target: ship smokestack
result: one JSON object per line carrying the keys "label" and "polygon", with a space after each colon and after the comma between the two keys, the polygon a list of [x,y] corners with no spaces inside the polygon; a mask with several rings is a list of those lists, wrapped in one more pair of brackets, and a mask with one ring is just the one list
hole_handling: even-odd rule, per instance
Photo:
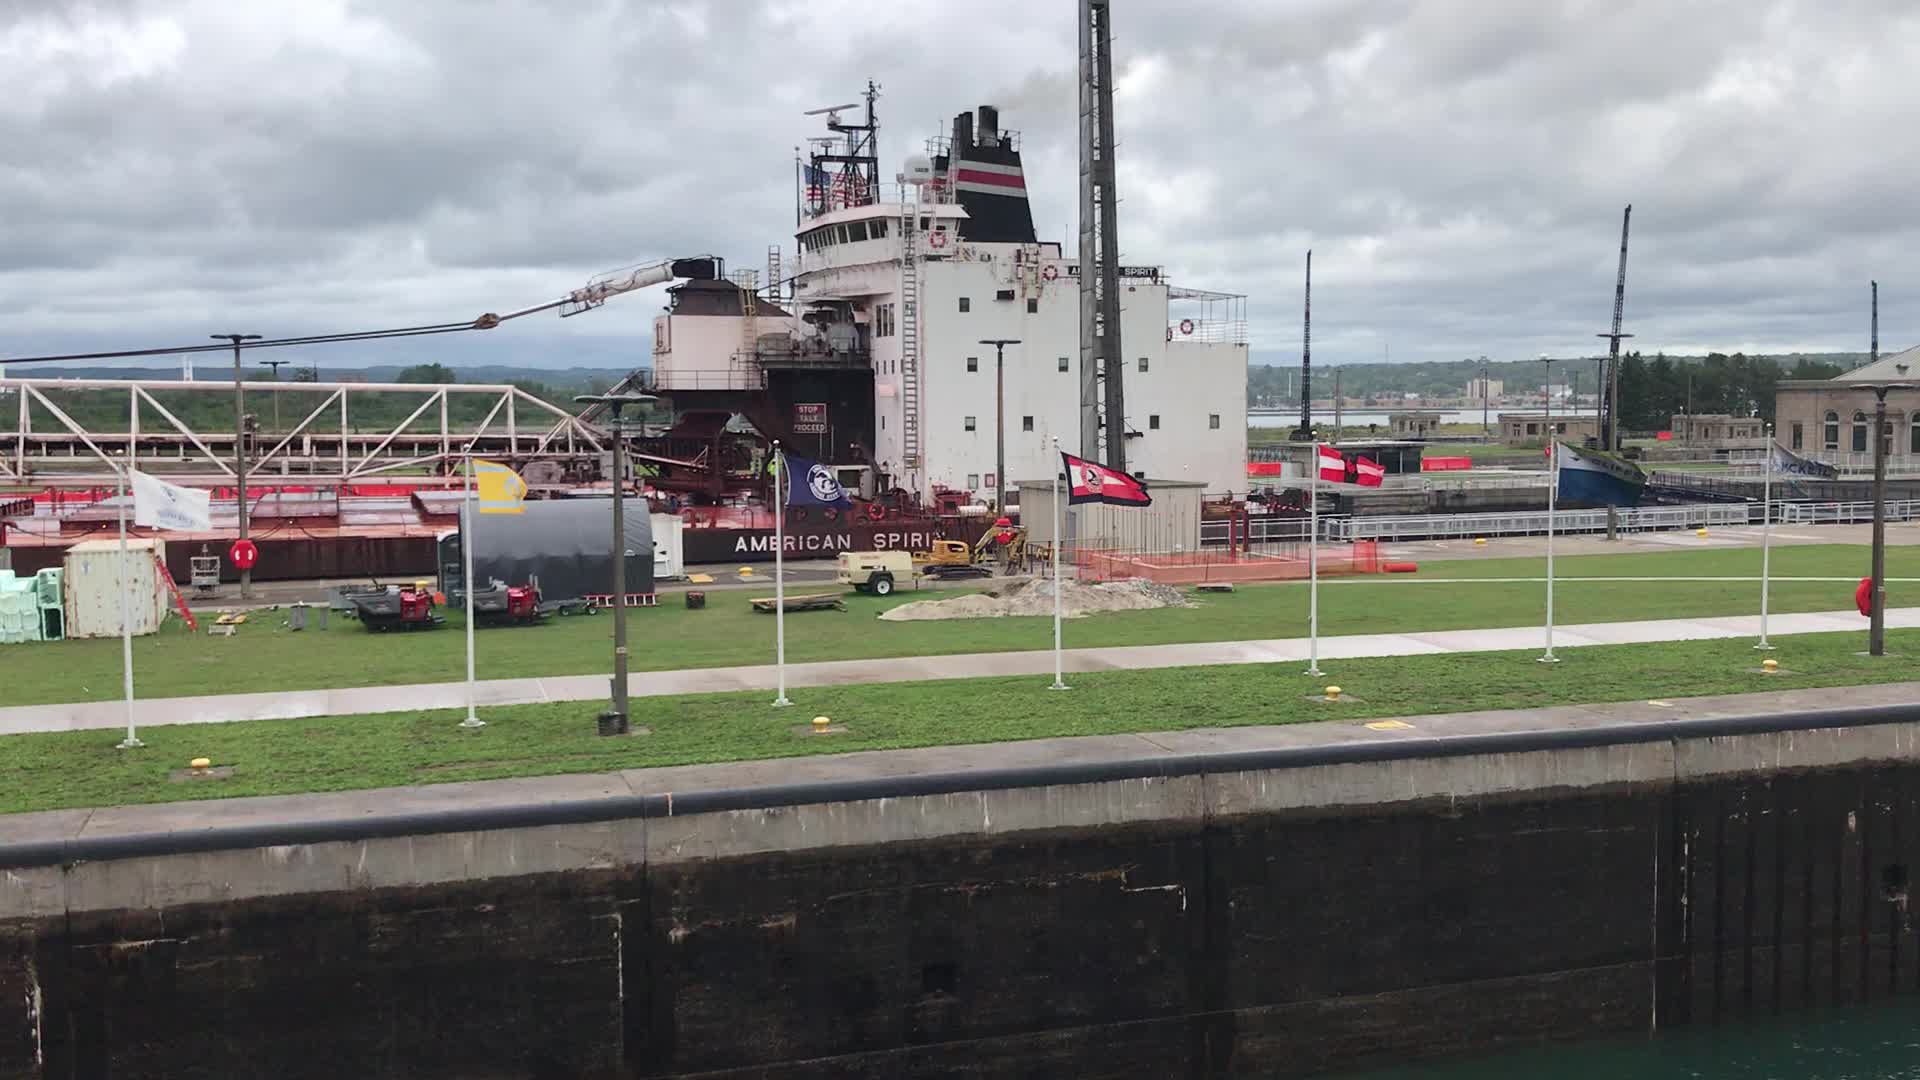
{"label": "ship smokestack", "polygon": [[998,108],[991,105],[981,105],[978,109],[980,137],[979,144],[984,147],[994,147],[999,144],[998,131]]}
{"label": "ship smokestack", "polygon": [[956,200],[969,214],[958,226],[962,237],[976,242],[1033,244],[1036,238],[1016,133],[1000,130],[997,106],[981,105],[975,114],[963,112],[954,118],[951,144],[946,153],[934,157],[934,172],[947,178]]}

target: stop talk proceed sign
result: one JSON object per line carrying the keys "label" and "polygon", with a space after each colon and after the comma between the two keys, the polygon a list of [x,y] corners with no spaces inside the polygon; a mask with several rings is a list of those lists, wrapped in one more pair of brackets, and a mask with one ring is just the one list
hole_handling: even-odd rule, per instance
{"label": "stop talk proceed sign", "polygon": [[229,548],[228,557],[231,563],[240,570],[250,570],[258,561],[258,549],[254,543],[246,539],[239,539]]}

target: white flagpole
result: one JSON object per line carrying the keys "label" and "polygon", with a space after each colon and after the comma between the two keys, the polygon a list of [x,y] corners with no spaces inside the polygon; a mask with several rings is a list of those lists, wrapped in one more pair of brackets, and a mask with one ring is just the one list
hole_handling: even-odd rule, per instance
{"label": "white flagpole", "polygon": [[779,443],[776,439],[772,445],[775,461],[774,505],[773,510],[775,518],[776,638],[777,694],[773,705],[777,707],[790,706],[792,702],[786,696],[784,636],[784,517],[786,502],[781,493],[783,481],[790,492],[790,480],[786,477],[787,465]]}
{"label": "white flagpole", "polygon": [[477,513],[473,459],[470,452],[466,457],[466,478],[461,521],[463,525],[461,539],[465,601],[466,664],[467,686],[467,717],[458,725],[463,728],[476,729],[486,724],[476,716],[475,638],[475,615],[474,596],[475,592],[473,547],[476,533]]}
{"label": "white flagpole", "polygon": [[1545,653],[1536,660],[1542,663],[1556,663],[1560,660],[1553,654],[1553,632],[1554,620],[1553,597],[1554,573],[1554,522],[1557,506],[1557,492],[1561,469],[1559,446],[1549,435],[1550,482],[1547,527],[1547,550],[1546,589],[1547,599],[1545,633]]}
{"label": "white flagpole", "polygon": [[1059,438],[1055,435],[1052,439],[1055,475],[1053,479],[1054,528],[1052,558],[1054,597],[1053,611],[1054,633],[1055,677],[1051,689],[1058,690],[1070,689],[1063,681],[1062,624],[1062,597],[1063,581],[1061,576],[1060,555],[1064,540],[1064,513],[1061,501],[1060,472],[1065,467],[1059,447]]}
{"label": "white flagpole", "polygon": [[116,746],[121,749],[141,748],[145,744],[137,737],[135,723],[132,649],[129,556],[127,544],[126,519],[127,477],[126,469],[122,468],[117,474],[118,494],[117,502],[119,595],[122,626],[123,685],[127,731],[125,739]]}
{"label": "white flagpole", "polygon": [[1768,641],[1768,604],[1770,585],[1771,490],[1775,444],[1772,425],[1768,424],[1767,431],[1766,457],[1763,486],[1763,542],[1762,583],[1760,603],[1760,638],[1754,649],[1768,651],[1775,649]]}
{"label": "white flagpole", "polygon": [[1309,667],[1305,674],[1311,676],[1319,676],[1323,674],[1317,663],[1317,552],[1318,530],[1317,495],[1320,467],[1320,445],[1317,440],[1313,443],[1309,465],[1310,477],[1310,525],[1309,548],[1310,578],[1310,605],[1309,628],[1310,652]]}

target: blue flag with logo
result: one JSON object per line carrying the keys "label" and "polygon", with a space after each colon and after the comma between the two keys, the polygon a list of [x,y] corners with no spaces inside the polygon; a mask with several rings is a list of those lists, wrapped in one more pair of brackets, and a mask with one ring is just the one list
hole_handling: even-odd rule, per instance
{"label": "blue flag with logo", "polygon": [[852,501],[829,468],[815,461],[790,455],[783,455],[785,467],[788,471],[786,505],[790,507],[833,507],[845,509],[852,507]]}

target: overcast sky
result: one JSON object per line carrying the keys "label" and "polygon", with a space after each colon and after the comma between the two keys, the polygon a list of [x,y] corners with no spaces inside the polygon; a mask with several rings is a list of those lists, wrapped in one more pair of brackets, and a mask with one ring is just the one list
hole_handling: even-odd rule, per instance
{"label": "overcast sky", "polygon": [[[853,100],[869,75],[881,84],[884,172],[962,109],[993,102],[1025,137],[1028,180],[1043,238],[1072,235],[1076,189],[1074,0],[561,2],[458,0],[0,0],[0,357],[80,346],[167,346],[228,329],[279,335],[451,320],[551,299],[601,270],[654,257],[710,251],[756,267],[772,242],[792,251],[792,148],[819,130],[804,110]],[[1883,343],[1920,341],[1920,281],[1899,271],[1920,250],[1916,70],[1920,68],[1920,6],[1909,0],[1746,1],[1121,0],[1115,13],[1123,261],[1161,263],[1183,285],[1247,293],[1257,360],[1298,361],[1302,254],[1315,249],[1314,348],[1319,363],[1585,354],[1610,321],[1621,206],[1635,204],[1626,326],[1647,350],[1865,350],[1868,278],[1881,279]],[[644,361],[657,290],[573,320],[527,319],[487,335],[300,357],[327,363],[410,360],[612,366]]]}

